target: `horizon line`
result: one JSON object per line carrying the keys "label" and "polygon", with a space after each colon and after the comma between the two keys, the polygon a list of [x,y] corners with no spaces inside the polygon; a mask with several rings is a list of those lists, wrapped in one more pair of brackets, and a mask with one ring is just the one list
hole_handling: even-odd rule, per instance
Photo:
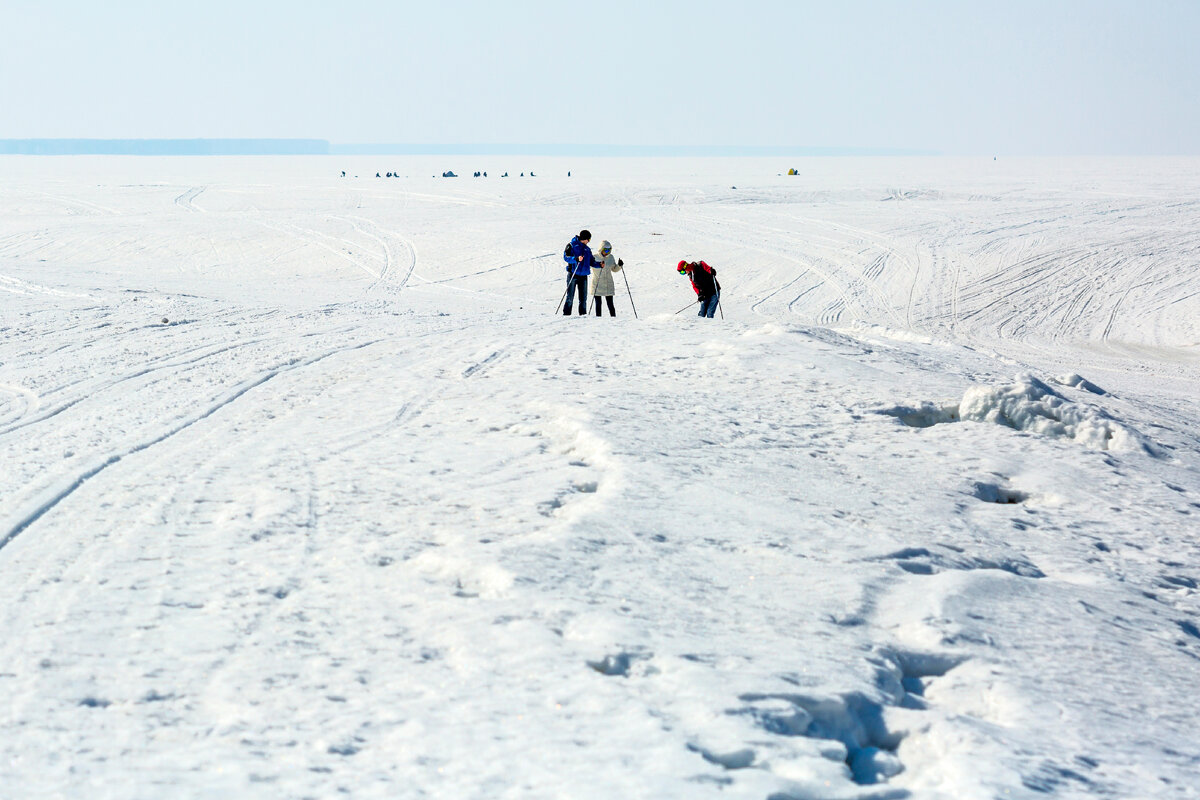
{"label": "horizon line", "polygon": [[463,156],[588,157],[749,157],[772,158],[853,157],[1067,158],[1196,158],[1200,153],[1078,151],[1074,152],[1010,152],[1006,151],[952,152],[913,148],[802,145],[679,145],[657,144],[505,143],[333,143],[326,139],[304,138],[0,138],[0,155],[61,156],[86,155],[151,156]]}
{"label": "horizon line", "polygon": [[27,138],[23,139],[0,139],[0,155],[222,155],[462,155],[595,156],[791,157],[822,156],[923,156],[942,155],[936,151],[896,148],[773,145],[549,144],[510,144],[488,143],[445,144],[425,143],[335,143],[322,139],[295,138]]}

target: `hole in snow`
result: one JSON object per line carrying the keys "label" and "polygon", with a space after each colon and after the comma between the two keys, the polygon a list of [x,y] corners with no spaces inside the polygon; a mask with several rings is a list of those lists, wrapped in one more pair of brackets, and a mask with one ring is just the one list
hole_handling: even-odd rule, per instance
{"label": "hole in snow", "polygon": [[1200,629],[1193,622],[1185,620],[1181,620],[1176,623],[1184,633],[1194,638],[1200,639]]}
{"label": "hole in snow", "polygon": [[628,676],[632,660],[630,654],[626,653],[621,653],[614,655],[607,655],[602,659],[598,661],[587,661],[588,666],[600,673],[607,676],[620,676],[624,677]]}
{"label": "hole in snow", "polygon": [[1017,553],[1000,553],[993,555],[974,555],[958,552],[934,552],[924,548],[906,548],[899,551],[870,559],[894,561],[897,566],[909,573],[919,575],[933,575],[945,569],[962,570],[997,569],[1016,575],[1031,578],[1043,578],[1046,574],[1027,559]]}
{"label": "hole in snow", "polygon": [[870,785],[884,782],[903,771],[903,766],[895,754],[903,735],[889,730],[884,719],[883,706],[856,691],[847,695],[822,698],[788,694],[748,694],[741,697],[749,706],[739,713],[750,713],[765,731],[784,736],[802,736],[814,739],[829,740],[837,745],[827,754],[845,762],[855,784]]}
{"label": "hole in snow", "polygon": [[688,749],[699,754],[707,761],[729,770],[744,769],[753,765],[755,758],[755,752],[751,749],[743,749],[728,753],[717,753],[690,743]]}
{"label": "hole in snow", "polygon": [[938,424],[958,421],[958,404],[950,404],[940,405],[929,402],[924,402],[917,406],[895,406],[890,408],[878,410],[879,414],[895,417],[908,427],[924,428],[931,427]]}
{"label": "hole in snow", "polygon": [[973,496],[985,502],[1001,504],[1018,504],[1023,503],[1029,499],[1029,495],[1021,491],[1004,487],[996,484],[979,482],[974,484]]}

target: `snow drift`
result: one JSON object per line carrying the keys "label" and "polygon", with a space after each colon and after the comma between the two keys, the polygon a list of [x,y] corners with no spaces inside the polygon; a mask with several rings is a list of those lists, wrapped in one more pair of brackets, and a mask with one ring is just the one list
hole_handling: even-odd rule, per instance
{"label": "snow drift", "polygon": [[[943,423],[963,421],[992,423],[1044,436],[1072,441],[1092,449],[1154,452],[1152,445],[1141,433],[1114,418],[1098,406],[1072,401],[1041,380],[1026,372],[1016,376],[1012,384],[973,386],[967,389],[959,402],[938,403],[925,401],[913,406],[896,406],[880,410],[882,414],[894,417],[910,427],[928,427]],[[1079,376],[1070,376],[1059,382],[1097,394],[1104,393]]]}

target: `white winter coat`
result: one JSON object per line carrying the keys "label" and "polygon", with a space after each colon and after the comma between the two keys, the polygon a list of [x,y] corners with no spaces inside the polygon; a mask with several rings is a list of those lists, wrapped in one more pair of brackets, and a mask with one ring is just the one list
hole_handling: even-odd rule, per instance
{"label": "white winter coat", "polygon": [[617,265],[617,259],[610,251],[607,256],[600,257],[598,253],[603,251],[610,244],[603,241],[596,257],[596,266],[593,270],[593,279],[590,289],[591,296],[613,296],[615,292],[615,285],[613,273],[621,271],[622,267]]}

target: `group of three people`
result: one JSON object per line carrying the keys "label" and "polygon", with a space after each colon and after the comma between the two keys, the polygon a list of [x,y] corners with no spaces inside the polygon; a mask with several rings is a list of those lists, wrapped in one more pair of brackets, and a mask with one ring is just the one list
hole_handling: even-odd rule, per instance
{"label": "group of three people", "polygon": [[[606,299],[610,315],[615,317],[614,295],[615,291],[614,273],[622,270],[624,261],[613,256],[611,244],[606,240],[601,242],[598,259],[592,252],[590,246],[591,234],[585,228],[564,249],[563,258],[567,265],[567,284],[563,314],[569,317],[576,294],[578,297],[578,315],[587,315],[588,297],[594,298],[595,316],[601,316],[601,297]],[[700,304],[699,316],[712,318],[717,311],[720,294],[720,285],[716,278],[716,270],[703,261],[691,262],[682,259],[677,266],[678,272],[689,277]],[[596,273],[589,292],[588,279],[594,269]]]}

